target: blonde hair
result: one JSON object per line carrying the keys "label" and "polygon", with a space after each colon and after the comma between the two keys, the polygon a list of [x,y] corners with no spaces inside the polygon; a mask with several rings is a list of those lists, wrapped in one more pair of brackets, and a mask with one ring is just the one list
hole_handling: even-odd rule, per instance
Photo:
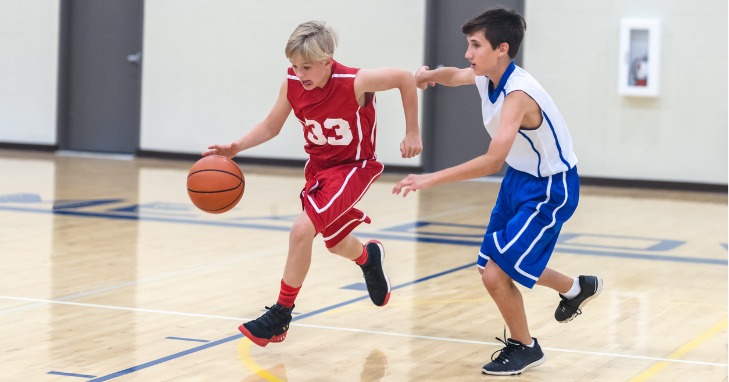
{"label": "blonde hair", "polygon": [[333,57],[334,51],[338,43],[338,36],[334,30],[322,21],[310,21],[301,24],[293,31],[286,45],[285,52],[287,58],[290,59],[297,55],[309,62],[321,61]]}

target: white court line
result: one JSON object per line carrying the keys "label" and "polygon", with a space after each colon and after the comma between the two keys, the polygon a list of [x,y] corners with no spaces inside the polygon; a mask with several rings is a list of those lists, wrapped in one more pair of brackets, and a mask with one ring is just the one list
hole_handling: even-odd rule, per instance
{"label": "white court line", "polygon": [[[0,296],[1,300],[8,300],[43,303],[115,310],[129,311],[143,313],[150,313],[199,318],[205,318],[235,321],[241,322],[250,320],[249,318],[201,314],[171,311],[93,304],[43,299],[7,296]],[[440,337],[418,335],[350,328],[335,327],[329,326],[309,324],[305,324],[293,322],[290,326],[294,326],[329,330],[371,334],[446,342],[475,344],[480,345],[494,345],[498,346],[502,345],[501,343]],[[717,363],[664,358],[601,352],[586,351],[569,349],[542,347],[542,349],[551,351],[569,353],[620,358],[646,360],[660,362],[682,363],[687,364],[725,367],[729,366],[727,363]]]}
{"label": "white court line", "polygon": [[[200,266],[191,267],[154,276],[119,283],[91,290],[84,291],[68,295],[55,297],[54,299],[44,300],[42,301],[54,301],[57,303],[68,300],[72,300],[117,290],[132,286],[136,286],[186,275],[192,273],[211,270],[229,265],[248,261],[252,258],[267,256],[278,253],[285,253],[288,247],[273,247],[264,250],[256,251],[245,256],[237,255],[226,258]],[[15,312],[31,309],[39,305],[40,303],[25,305],[0,309],[0,317]]]}

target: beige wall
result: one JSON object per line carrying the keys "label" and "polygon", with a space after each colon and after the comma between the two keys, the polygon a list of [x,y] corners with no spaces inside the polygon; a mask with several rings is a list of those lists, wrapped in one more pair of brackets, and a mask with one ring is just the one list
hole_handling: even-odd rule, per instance
{"label": "beige wall", "polygon": [[59,0],[1,0],[0,5],[0,142],[31,144],[56,144],[56,118],[59,12]]}
{"label": "beige wall", "polygon": [[[213,2],[193,0],[149,0],[145,8],[145,46],[141,149],[149,150],[198,153],[213,143],[227,143],[237,138],[266,116],[274,102],[290,64],[284,54],[284,47],[292,31],[299,23],[313,19],[324,20],[338,32],[341,41],[334,57],[345,65],[368,68],[391,66],[415,70],[422,63],[425,1],[417,0],[396,1],[380,0],[362,2],[313,0],[304,2],[293,0],[265,2],[260,1],[220,0]],[[392,90],[378,94],[378,158],[387,164],[418,166],[420,159],[401,159],[398,145],[404,136],[404,119],[399,92]],[[269,158],[305,159],[301,127],[292,114],[279,137],[238,155]]]}
{"label": "beige wall", "polygon": [[[727,0],[708,0],[697,3],[674,0],[620,0],[603,2],[568,0],[527,0],[525,13],[528,25],[524,46],[524,65],[552,95],[566,118],[573,134],[581,175],[591,177],[727,184]],[[660,96],[652,98],[628,97],[618,95],[619,32],[620,20],[625,17],[658,18],[661,22],[661,63]]]}

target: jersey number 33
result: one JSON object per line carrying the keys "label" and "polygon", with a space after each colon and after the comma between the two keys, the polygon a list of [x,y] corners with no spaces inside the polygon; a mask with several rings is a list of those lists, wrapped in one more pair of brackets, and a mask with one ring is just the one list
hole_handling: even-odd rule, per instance
{"label": "jersey number 33", "polygon": [[322,146],[327,144],[334,145],[347,145],[351,143],[353,137],[349,122],[340,118],[327,118],[324,122],[323,126],[318,121],[305,119],[307,134],[306,133],[307,140],[314,144]]}

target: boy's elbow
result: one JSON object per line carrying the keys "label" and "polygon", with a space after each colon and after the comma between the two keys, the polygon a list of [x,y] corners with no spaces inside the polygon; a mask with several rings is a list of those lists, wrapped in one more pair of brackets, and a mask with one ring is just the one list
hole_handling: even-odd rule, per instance
{"label": "boy's elbow", "polygon": [[484,164],[483,168],[486,175],[490,175],[499,172],[505,163],[505,158],[498,156],[490,155],[487,153],[483,155]]}
{"label": "boy's elbow", "polygon": [[503,167],[505,163],[505,159],[494,159],[489,165],[489,174],[494,174],[500,171],[502,167]]}
{"label": "boy's elbow", "polygon": [[411,87],[415,87],[415,77],[413,73],[407,70],[401,69],[398,74],[397,79],[398,84],[400,89]]}

